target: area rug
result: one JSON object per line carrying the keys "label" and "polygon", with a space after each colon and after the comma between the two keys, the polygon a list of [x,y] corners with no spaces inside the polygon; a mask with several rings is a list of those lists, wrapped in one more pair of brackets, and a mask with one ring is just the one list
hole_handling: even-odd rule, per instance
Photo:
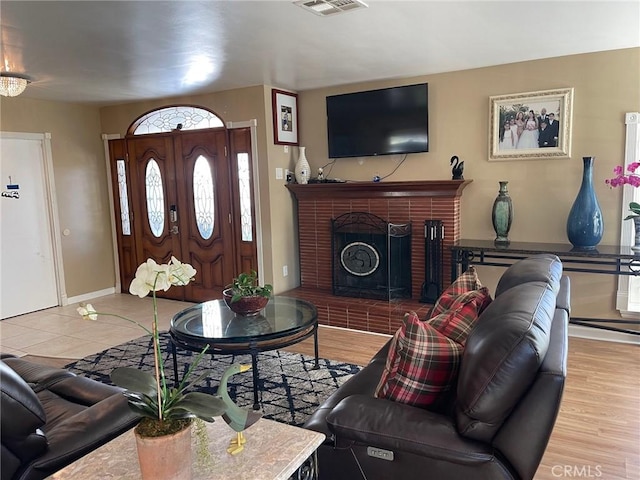
{"label": "area rug", "polygon": [[[265,418],[297,426],[301,426],[320,404],[340,386],[360,370],[361,366],[324,359],[319,360],[320,368],[314,371],[315,357],[279,350],[260,353],[258,357],[259,383],[259,404]],[[154,367],[152,337],[148,335],[114,347],[66,365],[67,370],[111,385],[110,372],[117,367],[133,367],[152,373]],[[251,355],[205,355],[197,368],[196,373],[209,370],[209,375],[193,389],[215,395],[221,374],[233,363],[251,364]],[[240,406],[251,408],[253,401],[253,383],[251,370],[231,377],[228,384],[230,397]],[[168,380],[173,385],[173,364],[168,333],[161,333],[161,348]],[[177,360],[180,380],[188,369],[197,354],[178,349]]]}

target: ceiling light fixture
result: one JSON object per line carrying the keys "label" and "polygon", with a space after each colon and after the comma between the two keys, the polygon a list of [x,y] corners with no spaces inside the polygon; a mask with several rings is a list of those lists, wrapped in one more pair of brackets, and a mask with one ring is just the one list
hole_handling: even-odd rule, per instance
{"label": "ceiling light fixture", "polygon": [[10,97],[14,97],[23,93],[26,88],[27,84],[31,82],[30,77],[26,75],[7,71],[2,71],[0,74],[0,95]]}

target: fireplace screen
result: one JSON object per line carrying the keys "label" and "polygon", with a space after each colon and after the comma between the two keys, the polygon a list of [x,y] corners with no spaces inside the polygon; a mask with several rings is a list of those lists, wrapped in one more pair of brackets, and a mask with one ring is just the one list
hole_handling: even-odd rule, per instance
{"label": "fireplace screen", "polygon": [[332,220],[333,295],[390,300],[396,298],[411,298],[411,223],[394,224],[374,215],[364,212],[351,212],[340,216]]}

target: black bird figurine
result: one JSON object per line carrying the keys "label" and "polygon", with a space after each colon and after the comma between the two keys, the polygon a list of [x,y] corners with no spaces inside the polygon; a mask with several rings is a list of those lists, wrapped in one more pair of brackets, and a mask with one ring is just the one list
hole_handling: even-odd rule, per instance
{"label": "black bird figurine", "polygon": [[452,180],[463,180],[464,161],[460,162],[458,156],[451,156],[450,165],[454,166],[452,168]]}
{"label": "black bird figurine", "polygon": [[237,406],[229,396],[227,388],[227,384],[229,377],[235,374],[247,371],[252,367],[249,365],[233,364],[223,373],[218,390],[218,395],[223,401],[226,408],[222,418],[233,430],[237,432],[237,437],[231,440],[229,448],[227,449],[228,453],[234,455],[243,450],[246,440],[242,432],[261,418],[262,414],[254,411]]}

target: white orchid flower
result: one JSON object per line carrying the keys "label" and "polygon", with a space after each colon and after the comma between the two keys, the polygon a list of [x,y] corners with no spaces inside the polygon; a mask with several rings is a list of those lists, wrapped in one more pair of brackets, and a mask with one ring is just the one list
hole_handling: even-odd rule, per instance
{"label": "white orchid flower", "polygon": [[162,290],[167,291],[171,285],[169,281],[169,266],[165,264],[161,265],[157,264],[153,259],[148,259],[145,263],[141,264],[136,271],[135,277],[130,286],[129,290],[131,294],[136,295],[142,298],[146,297],[151,291],[157,291]]}
{"label": "white orchid flower", "polygon": [[[202,415],[200,406],[184,399],[188,398],[182,393],[188,385],[185,378],[179,389],[170,389],[167,384],[160,348],[157,301],[155,292],[161,290],[167,291],[172,285],[181,286],[187,285],[195,277],[196,271],[191,265],[182,263],[172,256],[169,263],[160,265],[151,258],[139,266],[128,292],[143,298],[153,291],[153,322],[151,328],[117,313],[97,312],[91,304],[82,305],[77,308],[77,312],[85,319],[96,320],[99,315],[117,317],[138,326],[153,338],[153,345],[155,364],[155,389],[157,393],[157,398],[151,399],[145,396],[145,400],[129,400],[136,410],[143,408],[146,416],[152,416],[161,421],[165,418],[182,418],[184,409],[190,416],[194,416],[207,420]],[[206,346],[196,359],[193,367],[198,364],[200,357],[207,351]],[[126,384],[129,385],[130,374],[122,374],[121,380],[127,380]],[[148,380],[144,379],[144,389],[148,388]],[[177,404],[186,405],[176,409]],[[119,385],[125,388],[130,388],[125,385]],[[120,368],[115,371],[128,369]],[[178,411],[177,415],[174,410]]]}
{"label": "white orchid flower", "polygon": [[172,255],[168,268],[169,275],[168,278],[171,285],[179,286],[183,286],[188,284],[195,277],[196,271],[191,265],[186,263],[182,263],[174,257]]}
{"label": "white orchid flower", "polygon": [[82,319],[96,321],[98,317],[98,313],[97,315],[95,308],[90,304],[85,304],[87,305],[82,305],[77,308],[77,312],[84,318]]}

